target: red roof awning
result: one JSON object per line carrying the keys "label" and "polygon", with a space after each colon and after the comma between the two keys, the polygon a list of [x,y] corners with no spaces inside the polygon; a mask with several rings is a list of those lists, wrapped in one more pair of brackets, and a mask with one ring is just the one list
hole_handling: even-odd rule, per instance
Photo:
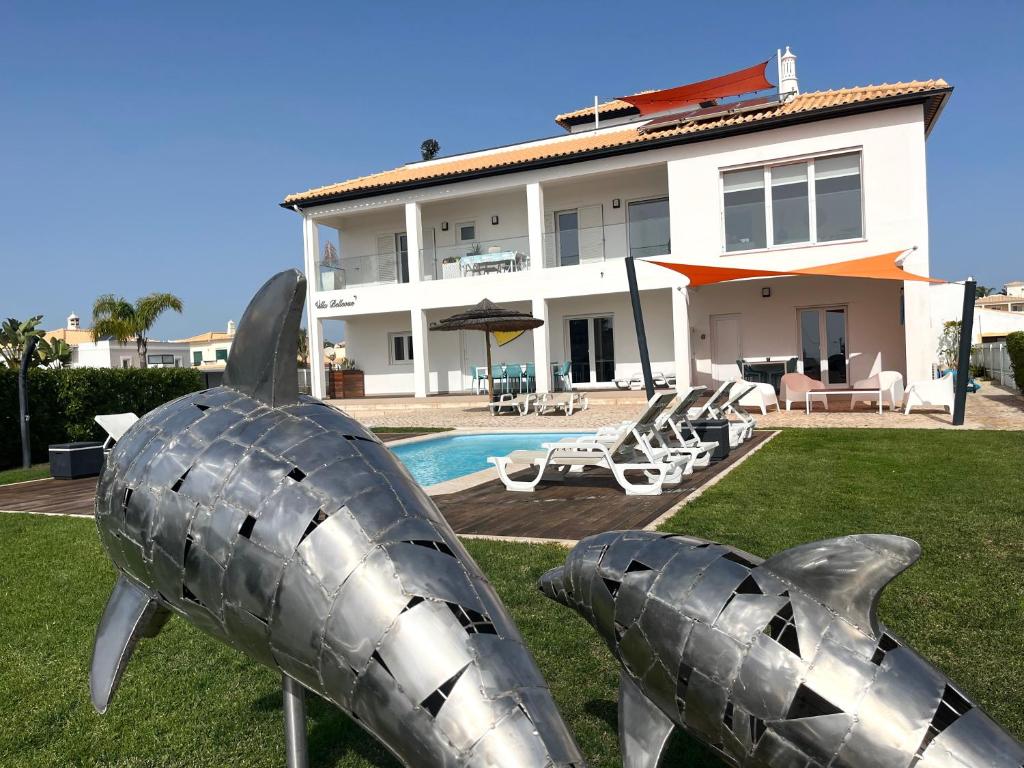
{"label": "red roof awning", "polygon": [[679,272],[688,278],[690,287],[694,287],[730,281],[760,277],[790,276],[805,275],[824,276],[941,283],[945,281],[904,271],[895,261],[907,251],[898,251],[875,256],[838,262],[806,268],[781,271],[771,270],[684,264],[652,260],[648,262]]}
{"label": "red roof awning", "polygon": [[765,72],[770,59],[751,67],[725,75],[695,83],[653,92],[617,98],[631,104],[638,109],[641,115],[645,115],[692,104],[697,104],[721,97],[735,96],[767,89],[775,87],[765,78]]}

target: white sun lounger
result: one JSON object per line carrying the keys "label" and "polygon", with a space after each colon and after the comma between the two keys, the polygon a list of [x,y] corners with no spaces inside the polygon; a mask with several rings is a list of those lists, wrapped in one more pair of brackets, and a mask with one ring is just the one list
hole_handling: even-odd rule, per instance
{"label": "white sun lounger", "polygon": [[578,391],[567,391],[569,392],[544,393],[537,398],[534,407],[537,414],[544,414],[551,410],[561,410],[570,417],[575,410],[587,410],[589,404],[586,396]]}
{"label": "white sun lounger", "polygon": [[536,404],[537,400],[537,395],[532,393],[521,393],[513,395],[512,393],[505,393],[500,395],[499,400],[489,403],[488,407],[492,415],[497,415],[501,413],[502,409],[509,409],[514,412],[517,411],[522,416],[528,415],[531,404]]}
{"label": "white sun lounger", "polygon": [[133,412],[126,413],[97,415],[93,419],[98,424],[107,432],[108,436],[103,445],[103,449],[105,452],[110,450],[113,446],[128,430],[140,418]]}
{"label": "white sun lounger", "polygon": [[[711,418],[723,419],[729,422],[730,438],[730,447],[735,448],[751,436],[757,424],[751,414],[738,403],[741,399],[755,388],[754,384],[737,380],[727,382],[722,386],[726,388],[722,396],[713,403],[709,401],[709,407],[706,406]],[[730,414],[736,415],[737,420],[728,419]]]}
{"label": "white sun lounger", "polygon": [[[653,397],[644,412],[631,429],[625,429],[614,441],[603,441],[596,438],[580,438],[572,441],[543,444],[541,451],[515,451],[506,456],[487,458],[494,465],[506,489],[511,491],[532,492],[543,479],[556,480],[566,472],[587,467],[602,467],[610,470],[618,483],[628,495],[660,495],[664,483],[677,483],[686,475],[692,473],[694,456],[689,452],[652,448],[644,433],[653,430],[654,422],[676,395],[668,393]],[[511,465],[537,466],[537,474],[530,480],[513,480],[508,473]],[[646,482],[634,482],[627,477],[627,472],[643,472]]]}

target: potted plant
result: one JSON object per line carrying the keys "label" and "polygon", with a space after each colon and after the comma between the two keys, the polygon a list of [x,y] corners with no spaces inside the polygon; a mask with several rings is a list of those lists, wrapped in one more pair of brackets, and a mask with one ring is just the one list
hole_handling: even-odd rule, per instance
{"label": "potted plant", "polygon": [[355,360],[344,358],[331,365],[327,378],[327,393],[329,398],[353,398],[365,396],[365,388],[364,373],[358,366]]}

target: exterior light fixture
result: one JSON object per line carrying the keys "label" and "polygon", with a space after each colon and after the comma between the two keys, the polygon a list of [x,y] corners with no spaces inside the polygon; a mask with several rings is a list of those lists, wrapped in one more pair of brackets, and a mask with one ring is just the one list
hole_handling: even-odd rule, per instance
{"label": "exterior light fixture", "polygon": [[761,294],[763,298],[770,298],[772,294],[771,287],[762,287]]}
{"label": "exterior light fixture", "polygon": [[621,207],[621,200],[618,198],[614,198],[612,201],[612,208],[617,209]]}
{"label": "exterior light fixture", "polygon": [[499,223],[499,219],[498,215],[492,215],[491,219],[491,223],[492,225],[496,225]]}
{"label": "exterior light fixture", "polygon": [[449,225],[447,221],[443,221],[442,223],[441,221],[441,230],[444,231],[448,231]]}

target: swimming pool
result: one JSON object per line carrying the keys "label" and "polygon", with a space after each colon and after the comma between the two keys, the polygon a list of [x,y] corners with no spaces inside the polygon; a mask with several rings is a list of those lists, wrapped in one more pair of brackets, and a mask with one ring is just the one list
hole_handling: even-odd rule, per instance
{"label": "swimming pool", "polygon": [[557,441],[567,437],[577,437],[587,433],[495,433],[489,434],[449,435],[392,447],[392,451],[406,466],[421,485],[427,486],[469,474],[492,466],[487,461],[487,457],[505,455],[513,451],[539,449],[542,444]]}

